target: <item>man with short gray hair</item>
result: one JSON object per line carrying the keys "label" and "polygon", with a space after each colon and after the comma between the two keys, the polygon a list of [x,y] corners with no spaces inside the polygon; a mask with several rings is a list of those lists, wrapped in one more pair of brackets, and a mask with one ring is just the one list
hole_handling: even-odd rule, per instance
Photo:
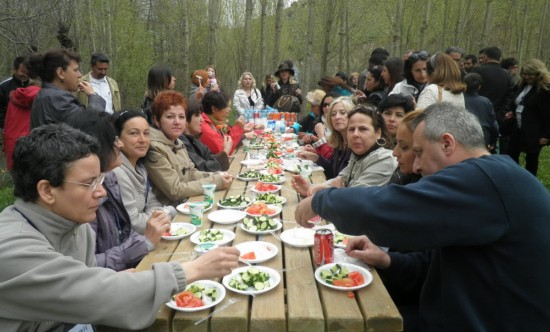
{"label": "man with short gray hair", "polygon": [[[475,116],[464,109],[447,103],[430,105],[417,119],[413,137],[413,146],[415,154],[414,171],[424,176],[418,182],[404,186],[392,185],[382,187],[327,189],[303,200],[295,211],[296,221],[304,227],[312,227],[308,220],[317,215],[334,223],[339,232],[356,235],[365,234],[377,245],[403,250],[432,250],[431,261],[422,288],[419,310],[421,331],[546,331],[550,325],[550,288],[547,281],[550,270],[550,193],[537,179],[507,156],[492,155],[486,150],[481,127]],[[365,248],[352,239],[345,253],[357,258]],[[411,282],[412,275],[403,275],[404,281]]]}

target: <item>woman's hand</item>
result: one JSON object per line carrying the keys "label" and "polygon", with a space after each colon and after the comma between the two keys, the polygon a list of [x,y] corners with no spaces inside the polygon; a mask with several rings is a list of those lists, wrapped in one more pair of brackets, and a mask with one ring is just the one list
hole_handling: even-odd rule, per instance
{"label": "woman's hand", "polygon": [[369,237],[362,235],[364,236],[359,236],[350,238],[346,247],[345,251],[348,256],[355,258],[361,259],[368,264],[381,268],[388,268],[391,264],[391,260],[390,256],[376,245],[370,241]]}
{"label": "woman's hand", "polygon": [[306,160],[310,160],[316,163],[319,158],[319,155],[316,153],[308,151],[299,151],[297,154],[298,158],[304,159]]}
{"label": "woman's hand", "polygon": [[239,250],[234,247],[221,247],[210,251],[194,260],[187,262],[181,264],[186,276],[186,283],[189,284],[195,281],[203,279],[210,279],[224,276],[230,274],[232,270],[238,267],[238,262],[240,253]]}
{"label": "woman's hand", "polygon": [[245,138],[249,140],[251,140],[255,139],[257,135],[256,134],[255,132],[251,131],[252,132],[248,132],[244,134]]}
{"label": "woman's hand", "polygon": [[243,128],[245,133],[248,132],[250,132],[254,130],[254,123],[250,122],[245,125],[244,126]]}
{"label": "woman's hand", "polygon": [[301,95],[301,89],[299,88],[295,90],[295,95],[297,96]]}
{"label": "woman's hand", "polygon": [[224,139],[223,144],[223,151],[229,156],[233,147],[233,142],[231,136],[227,135],[225,135],[223,139]]}
{"label": "woman's hand", "polygon": [[316,134],[316,136],[320,139],[324,137],[325,135],[325,128],[324,124],[320,122],[315,125],[314,130]]}
{"label": "woman's hand", "polygon": [[302,147],[302,150],[305,151],[313,153],[316,153],[316,149],[314,148],[312,148],[314,147],[310,145],[306,145]]}
{"label": "woman's hand", "polygon": [[234,125],[238,126],[244,129],[245,125],[245,121],[243,116],[241,116],[235,121]]}
{"label": "woman's hand", "polygon": [[222,180],[222,189],[228,189],[231,184],[233,180],[233,176],[230,174],[226,172],[222,172],[220,173]]}
{"label": "woman's hand", "polygon": [[78,85],[79,86],[79,90],[85,93],[88,97],[94,94],[95,92],[90,82],[85,81],[81,81]]}
{"label": "woman's hand", "polygon": [[170,216],[163,211],[157,210],[152,213],[151,217],[147,221],[146,226],[144,234],[155,246],[159,243],[163,234],[170,231],[171,220]]}
{"label": "woman's hand", "polygon": [[295,189],[300,195],[305,197],[308,196],[308,191],[310,187],[310,183],[301,176],[299,175],[294,175],[292,178],[292,182],[291,182],[293,189]]}

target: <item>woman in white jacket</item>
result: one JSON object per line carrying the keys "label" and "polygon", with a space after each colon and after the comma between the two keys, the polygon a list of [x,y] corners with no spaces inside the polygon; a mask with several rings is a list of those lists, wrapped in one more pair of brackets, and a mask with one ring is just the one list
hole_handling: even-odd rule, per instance
{"label": "woman in white jacket", "polygon": [[244,110],[251,109],[260,110],[266,108],[260,90],[256,88],[256,82],[253,76],[250,72],[244,72],[241,76],[238,82],[239,88],[235,91],[233,99],[233,103],[236,109],[242,117],[244,114]]}

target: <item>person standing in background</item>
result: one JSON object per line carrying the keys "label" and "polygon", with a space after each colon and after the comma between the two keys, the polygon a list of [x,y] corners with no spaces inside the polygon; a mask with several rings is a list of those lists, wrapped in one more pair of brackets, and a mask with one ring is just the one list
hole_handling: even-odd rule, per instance
{"label": "person standing in background", "polygon": [[[108,56],[102,53],[94,53],[91,57],[91,70],[89,73],[82,77],[82,81],[90,82],[96,93],[104,99],[106,103],[105,110],[108,113],[112,114],[121,110],[121,103],[119,87],[115,80],[107,76],[110,64],[110,60]],[[88,96],[82,91],[77,92],[77,98],[84,106],[88,106]]]}
{"label": "person standing in background", "polygon": [[0,129],[4,129],[4,123],[8,105],[10,92],[18,88],[23,87],[27,87],[29,84],[29,80],[27,67],[25,63],[27,59],[21,56],[15,59],[13,64],[12,73],[12,77],[5,80],[0,83]]}

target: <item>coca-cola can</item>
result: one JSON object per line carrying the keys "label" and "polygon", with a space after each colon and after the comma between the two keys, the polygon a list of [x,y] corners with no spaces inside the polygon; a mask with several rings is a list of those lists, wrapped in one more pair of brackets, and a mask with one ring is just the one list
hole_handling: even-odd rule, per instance
{"label": "coca-cola can", "polygon": [[334,245],[333,234],[330,229],[321,228],[316,230],[314,237],[314,249],[313,253],[315,262],[318,266],[335,262],[334,261]]}
{"label": "coca-cola can", "polygon": [[260,114],[260,112],[258,111],[254,111],[253,116],[254,125],[255,124],[259,124]]}

